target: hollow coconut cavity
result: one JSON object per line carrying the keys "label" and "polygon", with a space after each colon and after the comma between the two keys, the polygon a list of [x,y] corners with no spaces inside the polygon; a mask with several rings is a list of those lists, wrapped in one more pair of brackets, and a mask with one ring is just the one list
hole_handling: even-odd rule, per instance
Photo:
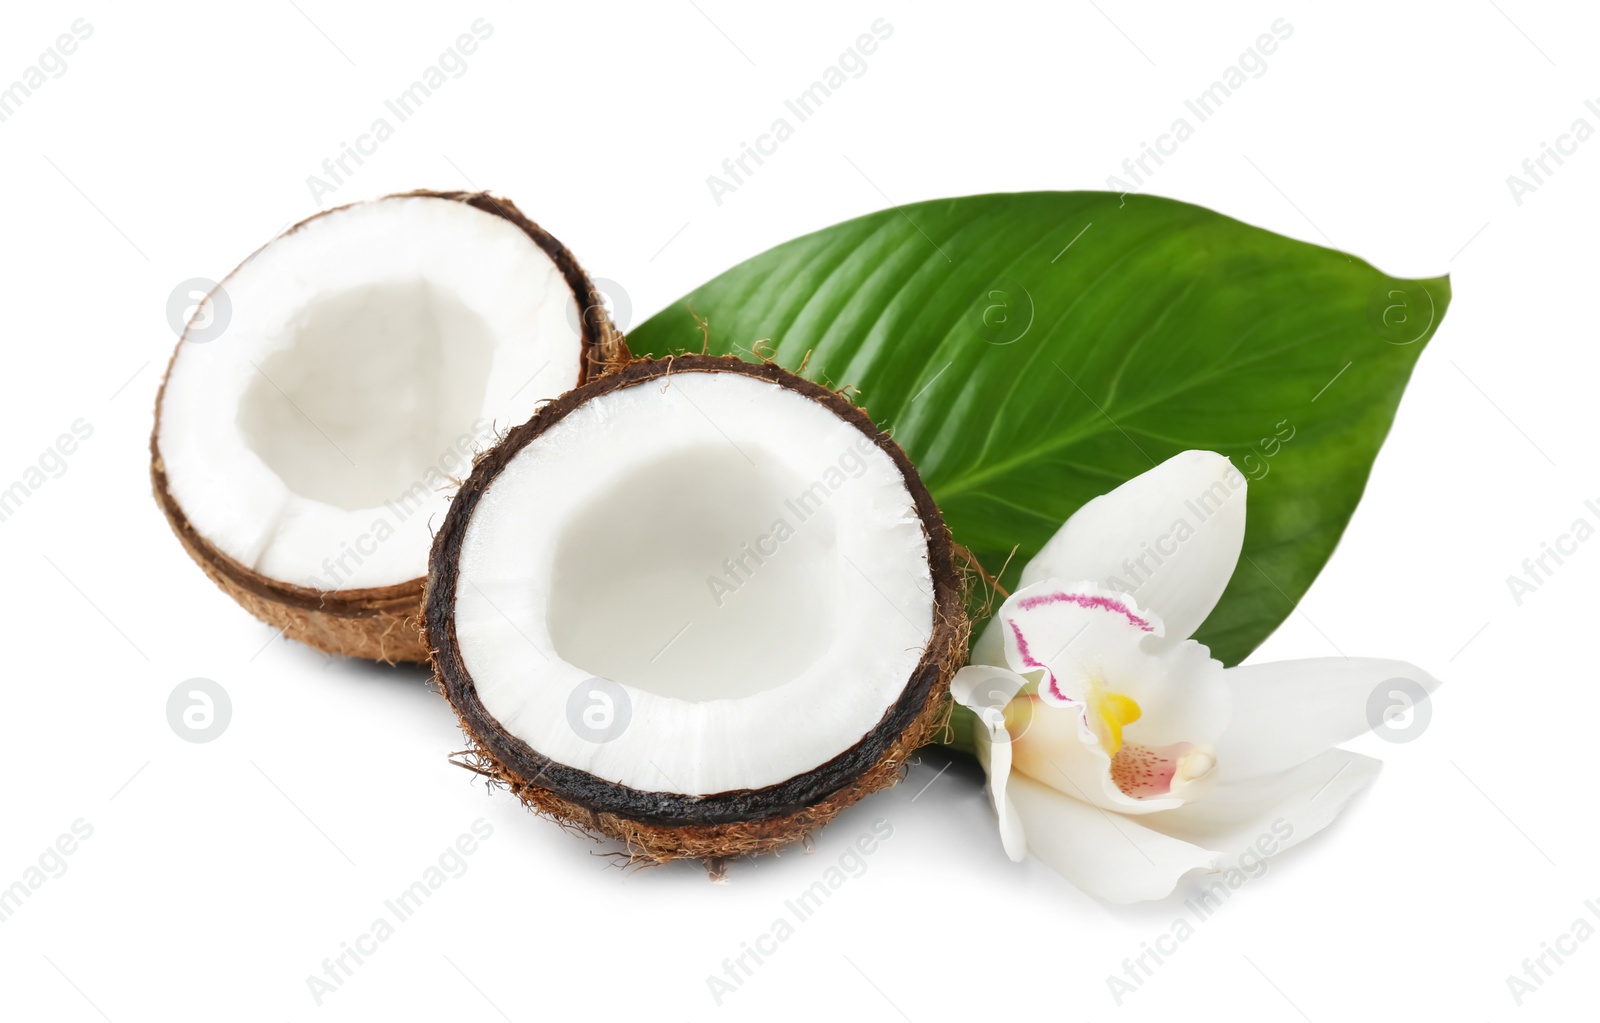
{"label": "hollow coconut cavity", "polygon": [[435,541],[427,599],[427,629],[437,674],[473,745],[470,766],[502,782],[532,808],[565,823],[622,840],[635,859],[712,859],[771,849],[811,832],[866,793],[896,782],[906,759],[940,724],[950,677],[964,656],[967,628],[949,535],[928,492],[900,448],[848,400],[775,366],[704,356],[635,362],[547,405],[482,459],[457,496]]}
{"label": "hollow coconut cavity", "polygon": [[197,308],[172,358],[157,403],[151,455],[155,496],[187,551],[225,592],[266,623],[325,651],[390,661],[427,659],[419,627],[431,532],[442,520],[451,493],[498,431],[529,419],[537,405],[594,375],[623,349],[591,284],[569,252],[507,201],[484,194],[415,192],[329,210],[291,228],[240,264]]}

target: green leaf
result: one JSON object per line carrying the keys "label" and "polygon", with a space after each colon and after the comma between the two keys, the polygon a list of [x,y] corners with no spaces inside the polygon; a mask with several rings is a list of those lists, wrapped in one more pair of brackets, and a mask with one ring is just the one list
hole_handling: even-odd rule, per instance
{"label": "green leaf", "polygon": [[1015,546],[1007,582],[1077,507],[1170,456],[1191,447],[1221,451],[1251,478],[1245,552],[1221,602],[1197,636],[1226,664],[1242,660],[1286,618],[1332,552],[1358,501],[1416,359],[1445,312],[1451,294],[1447,278],[1398,281],[1343,253],[1279,236],[1199,207],[1161,198],[1094,192],[974,195],[881,211],[793,240],[734,267],[636,328],[628,340],[636,354],[708,349],[753,358],[752,345],[784,366],[835,387],[854,386],[861,404],[894,435],[921,471],[958,541],[996,572]]}

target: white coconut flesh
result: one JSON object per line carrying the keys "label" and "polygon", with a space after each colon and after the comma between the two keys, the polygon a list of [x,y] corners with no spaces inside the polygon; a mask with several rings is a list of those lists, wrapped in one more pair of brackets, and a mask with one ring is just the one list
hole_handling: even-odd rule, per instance
{"label": "white coconut flesh", "polygon": [[[811,770],[858,743],[901,695],[928,645],[935,609],[927,538],[905,481],[893,460],[863,433],[814,400],[759,378],[724,372],[679,372],[604,393],[573,410],[526,445],[490,483],[464,530],[453,614],[458,648],[484,708],[508,732],[545,757],[632,789],[699,795],[774,785]],[[627,714],[621,733],[597,742],[580,721],[588,709],[607,719]],[[587,704],[594,677],[618,683],[627,708]]]}
{"label": "white coconut flesh", "polygon": [[[354,590],[398,584],[425,576],[432,527],[441,521],[456,479],[466,478],[473,454],[494,442],[494,431],[526,421],[539,404],[578,383],[582,355],[576,297],[554,262],[524,231],[506,219],[458,201],[432,197],[392,197],[355,205],[315,218],[268,244],[223,282],[232,315],[222,335],[207,343],[181,343],[164,391],[157,442],[170,493],[196,531],[220,551],[265,577],[322,590]],[[212,296],[194,314],[201,323],[217,313]]]}

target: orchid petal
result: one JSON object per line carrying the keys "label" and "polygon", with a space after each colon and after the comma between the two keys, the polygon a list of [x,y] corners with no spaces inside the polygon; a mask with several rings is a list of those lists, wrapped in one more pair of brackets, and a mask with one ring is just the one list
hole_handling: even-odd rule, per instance
{"label": "orchid petal", "polygon": [[1353,797],[1381,772],[1382,761],[1340,749],[1331,749],[1287,771],[1246,780],[1218,784],[1206,798],[1144,820],[1149,826],[1173,838],[1194,842],[1220,854],[1225,866],[1237,863],[1246,853],[1261,858],[1276,854],[1307,839],[1330,824]]}
{"label": "orchid petal", "polygon": [[956,702],[974,711],[980,723],[975,736],[975,754],[985,771],[990,798],[996,814],[1004,850],[1013,861],[1021,861],[1026,854],[1026,843],[1020,817],[1008,795],[1008,785],[1012,772],[1013,745],[1005,724],[1003,709],[1018,693],[1027,682],[1021,676],[1003,669],[986,666],[969,666],[958,671],[951,684],[951,693]]}
{"label": "orchid petal", "polygon": [[1223,675],[1232,693],[1232,720],[1216,744],[1220,778],[1224,783],[1284,771],[1307,761],[1328,749],[1365,732],[1385,719],[1374,715],[1424,700],[1440,683],[1415,666],[1402,661],[1366,658],[1320,658],[1269,663],[1227,669]]}
{"label": "orchid petal", "polygon": [[1048,701],[1060,705],[1082,700],[1084,688],[1100,678],[1128,678],[1148,675],[1160,665],[1143,647],[1146,637],[1159,638],[1165,629],[1160,617],[1142,610],[1130,597],[1087,583],[1066,584],[1054,578],[1017,590],[996,613],[995,622],[1005,630],[1005,660],[1012,670],[1021,673],[1041,672],[1039,692]]}
{"label": "orchid petal", "polygon": [[1079,508],[1024,568],[1019,585],[1026,586],[1046,578],[1087,579],[1130,594],[1140,606],[1157,613],[1166,624],[1166,643],[1173,644],[1191,637],[1217,604],[1239,561],[1245,529],[1247,480],[1225,457],[1211,451],[1190,450],[1175,456]]}
{"label": "orchid petal", "polygon": [[1212,744],[1229,728],[1233,696],[1226,682],[1226,669],[1211,657],[1206,647],[1192,640],[1160,650],[1161,673],[1154,681],[1146,680],[1127,689],[1128,694],[1140,703],[1144,713],[1137,723],[1124,731],[1129,740],[1151,746],[1165,746],[1181,742]]}
{"label": "orchid petal", "polygon": [[1027,850],[1087,893],[1110,902],[1124,903],[1163,898],[1172,892],[1185,873],[1216,868],[1217,855],[1195,845],[1154,831],[1131,819],[1094,807],[1023,776],[1016,776],[1010,786],[1012,802],[1027,835]]}

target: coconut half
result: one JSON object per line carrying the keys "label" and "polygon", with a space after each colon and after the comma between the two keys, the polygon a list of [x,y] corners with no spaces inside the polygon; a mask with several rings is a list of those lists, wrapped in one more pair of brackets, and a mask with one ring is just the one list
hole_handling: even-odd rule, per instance
{"label": "coconut half", "polygon": [[966,624],[950,538],[930,495],[901,449],[849,400],[773,365],[704,356],[637,362],[560,397],[482,458],[454,500],[434,543],[427,603],[427,629],[437,675],[473,746],[472,767],[504,783],[529,806],[560,821],[622,840],[636,859],[715,859],[772,849],[818,828],[862,795],[896,782],[906,759],[941,723],[950,678],[965,652]]}
{"label": "coconut half", "polygon": [[221,588],[258,618],[324,651],[391,661],[427,659],[419,621],[430,545],[456,483],[504,428],[526,421],[538,405],[594,375],[623,349],[595,290],[571,254],[506,200],[485,194],[416,192],[330,209],[290,228],[239,265],[197,308],[171,360],[158,400],[151,447],[154,494],[185,549]]}

